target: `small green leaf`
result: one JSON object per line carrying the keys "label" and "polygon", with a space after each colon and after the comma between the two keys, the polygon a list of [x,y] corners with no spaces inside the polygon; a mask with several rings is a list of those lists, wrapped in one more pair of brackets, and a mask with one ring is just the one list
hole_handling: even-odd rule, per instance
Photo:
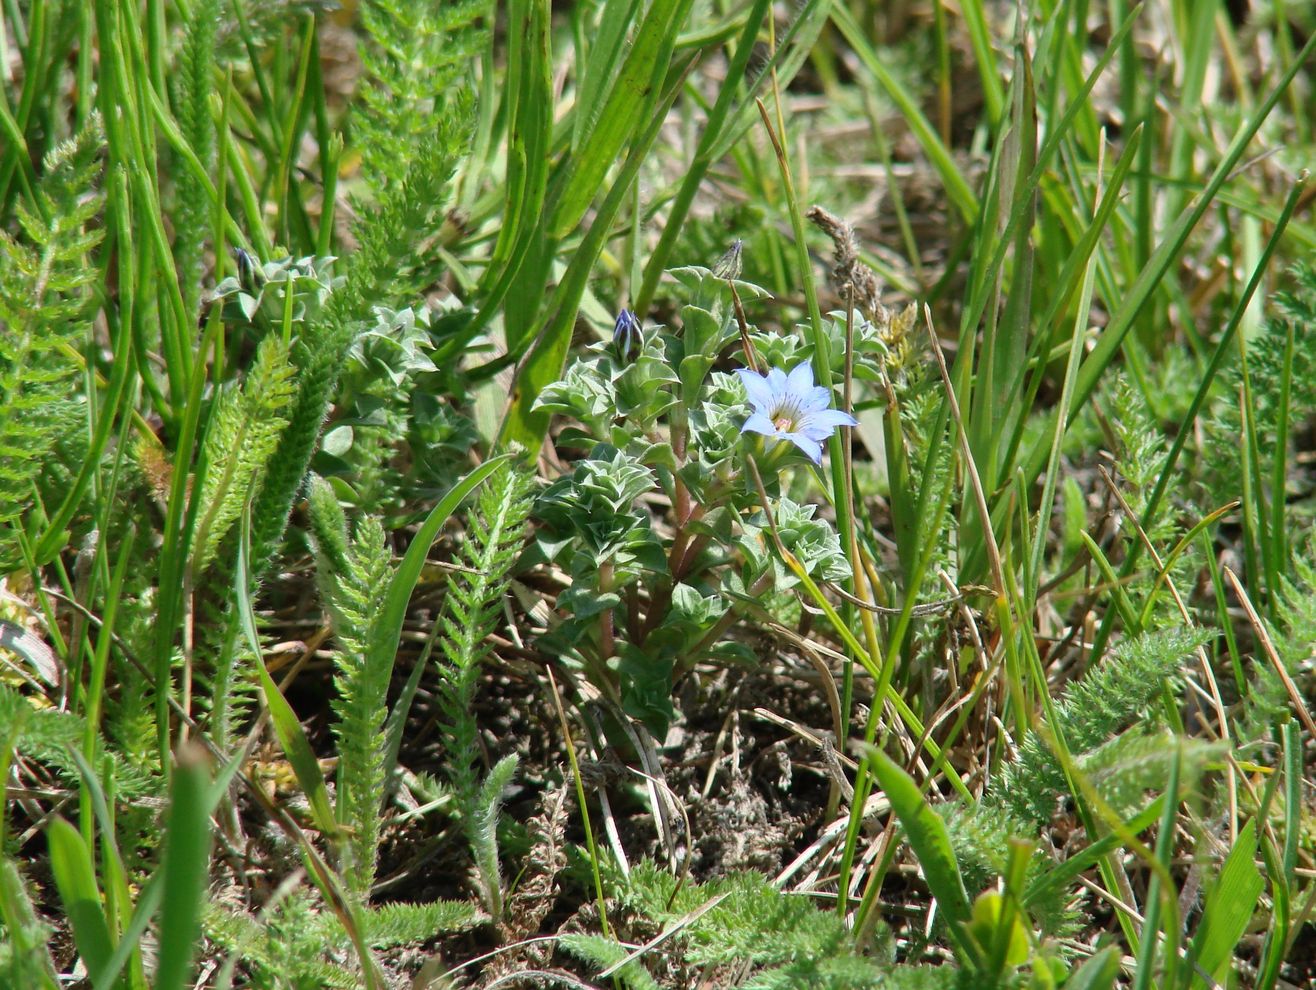
{"label": "small green leaf", "polygon": [[669,656],[652,656],[629,644],[625,644],[622,649],[620,672],[623,711],[639,720],[660,740],[665,738],[669,727],[677,716],[671,700],[674,658]]}
{"label": "small green leaf", "polygon": [[59,894],[72,929],[75,943],[89,974],[94,979],[111,958],[113,945],[104,907],[98,889],[92,857],[80,833],[62,817],[56,817],[47,829],[51,867]]}
{"label": "small green leaf", "polygon": [[869,751],[870,765],[904,830],[930,889],[948,922],[950,934],[971,962],[977,963],[979,952],[966,931],[973,917],[968,897],[944,821],[931,807],[912,778],[883,752],[875,749]]}
{"label": "small green leaf", "polygon": [[1115,947],[1108,947],[1095,954],[1074,972],[1064,984],[1065,990],[1111,990],[1120,971],[1121,955]]}
{"label": "small green leaf", "polygon": [[208,761],[203,749],[197,747],[181,751],[172,783],[172,796],[167,819],[162,868],[164,886],[159,929],[159,951],[154,990],[173,990],[193,985],[191,967],[199,939],[201,910],[205,903],[212,833],[210,818],[213,800],[218,796],[210,786]]}
{"label": "small green leaf", "polygon": [[996,890],[983,891],[974,902],[970,930],[977,942],[989,956],[1001,958],[1005,966],[1012,968],[1022,965],[1028,957],[1028,937],[1019,913],[1014,911],[1006,918],[1004,897]]}
{"label": "small green leaf", "polygon": [[[1210,975],[1215,982],[1223,984],[1234,952],[1251,919],[1265,883],[1254,862],[1257,849],[1256,820],[1252,819],[1245,825],[1222,867],[1218,878],[1207,898],[1201,921],[1192,943],[1192,952],[1196,959],[1198,969]],[[1198,974],[1193,981],[1193,987],[1207,987],[1206,981]]]}
{"label": "small green leaf", "polygon": [[266,668],[251,598],[248,560],[250,537],[250,512],[244,512],[235,578],[236,601],[239,620],[249,648],[256,659],[254,664],[279,742],[309,803],[315,825],[325,836],[332,837],[338,835],[338,827],[319,764],[296,714],[279,690]]}

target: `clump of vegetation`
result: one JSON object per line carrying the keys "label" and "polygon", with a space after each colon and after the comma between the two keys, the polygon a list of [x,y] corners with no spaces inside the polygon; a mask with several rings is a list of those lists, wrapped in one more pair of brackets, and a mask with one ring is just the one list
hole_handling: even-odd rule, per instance
{"label": "clump of vegetation", "polygon": [[1316,239],[1306,187],[1316,25],[1308,4],[732,3],[364,0],[357,3],[6,4],[0,154],[0,885],[0,985],[32,988],[629,987],[1266,988],[1311,984],[1316,571],[1310,441],[1316,428]]}

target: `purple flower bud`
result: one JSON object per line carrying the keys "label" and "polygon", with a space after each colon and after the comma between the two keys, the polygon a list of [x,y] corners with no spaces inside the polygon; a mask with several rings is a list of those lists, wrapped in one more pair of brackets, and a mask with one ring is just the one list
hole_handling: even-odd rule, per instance
{"label": "purple flower bud", "polygon": [[641,353],[644,340],[641,325],[634,313],[625,308],[620,311],[615,321],[612,343],[616,355],[620,361],[627,363],[634,361]]}
{"label": "purple flower bud", "polygon": [[243,290],[253,294],[264,280],[264,273],[258,260],[241,247],[232,247],[232,253],[236,262],[239,284]]}

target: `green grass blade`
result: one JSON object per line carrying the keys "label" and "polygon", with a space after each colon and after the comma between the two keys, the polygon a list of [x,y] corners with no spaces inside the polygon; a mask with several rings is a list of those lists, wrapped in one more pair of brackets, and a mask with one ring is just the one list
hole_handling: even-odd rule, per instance
{"label": "green grass blade", "polygon": [[[649,308],[662,273],[668,266],[668,262],[696,193],[712,162],[717,160],[712,146],[717,136],[721,133],[737,89],[737,81],[743,76],[754,48],[759,26],[769,7],[770,0],[756,0],[750,11],[715,104],[709,115],[693,157],[668,214],[662,235],[646,263],[642,283],[635,299],[635,310],[642,318]],[[746,102],[752,101],[754,89],[746,96]]]}
{"label": "green grass blade", "polygon": [[[1087,77],[1081,89],[1075,95],[1060,120],[1053,126],[1048,126],[1046,139],[1038,153],[1036,164],[1025,185],[1025,195],[1032,196],[1050,169],[1065,136],[1070,133],[1087,105],[1087,98],[1120,47],[1121,42],[1131,34],[1140,6],[1122,20],[1109,45]],[[988,301],[991,282],[985,275],[995,271],[1003,264],[1007,252],[1013,242],[1015,218],[1013,214],[1001,234],[986,266],[980,269],[984,274],[971,281],[972,289],[961,320],[961,331],[966,333],[979,325]]]}
{"label": "green grass blade", "polygon": [[153,990],[183,990],[194,982],[191,972],[194,955],[199,945],[201,910],[205,902],[211,840],[210,817],[214,795],[210,786],[209,762],[203,749],[182,750],[173,780],[162,863],[163,885],[162,911],[159,932],[159,950]]}
{"label": "green grass blade", "polygon": [[243,513],[241,538],[239,542],[234,588],[236,606],[241,629],[254,658],[254,665],[277,738],[308,801],[317,829],[327,836],[336,836],[339,830],[322,772],[315,754],[295,712],[284,697],[266,668],[250,592],[251,583],[249,561],[250,529],[250,511]]}
{"label": "green grass blade", "polygon": [[626,143],[640,135],[657,110],[663,95],[663,80],[667,77],[677,32],[688,14],[692,0],[654,0],[637,32],[634,42],[600,113],[599,121],[586,142],[583,157],[568,159],[572,167],[560,171],[564,184],[560,191],[555,189],[548,235],[555,240],[560,240],[575,230],[602,186],[608,170],[614,165]]}
{"label": "green grass blade", "polygon": [[792,6],[793,20],[777,39],[776,51],[764,62],[724,125],[720,123],[715,134],[717,139],[707,153],[711,161],[722,159],[753,125],[756,118],[755,98],[771,84],[780,92],[785,91],[814,49],[814,45],[834,7],[840,6],[827,0],[803,0]]}
{"label": "green grass blade", "polygon": [[[1008,289],[1005,284],[1006,267],[980,272],[979,278],[991,278],[993,302],[988,308],[989,318],[984,330],[977,380],[965,379],[972,387],[972,396],[962,389],[957,396],[965,409],[972,409],[968,429],[983,487],[993,492],[999,484],[998,464],[1003,435],[997,423],[1009,413],[1007,398],[1022,372],[1032,320],[1034,266],[1033,230],[1037,213],[1037,192],[1029,187],[1028,177],[1037,167],[1037,119],[1031,60],[1021,45],[1016,50],[1016,71],[1010,87],[1010,116],[995,159],[991,208],[988,214],[993,224],[1014,230]],[[970,543],[976,542],[971,532],[966,536]],[[960,367],[968,369],[967,356]]]}
{"label": "green grass blade", "polygon": [[[1207,897],[1201,920],[1192,942],[1190,959],[1217,983],[1225,982],[1230,962],[1249,923],[1264,887],[1264,880],[1253,863],[1257,852],[1256,819],[1247,822],[1221,868],[1213,888]],[[1207,982],[1198,974],[1193,981],[1193,987],[1207,988]]]}
{"label": "green grass blade", "polygon": [[606,199],[596,212],[588,232],[573,256],[548,308],[549,320],[534,342],[518,371],[509,407],[500,430],[500,444],[521,444],[532,457],[541,447],[551,417],[531,408],[542,390],[562,375],[577,314],[595,262],[602,251],[613,222],[639,172],[649,149],[660,130],[667,111],[680,89],[679,80],[669,88],[659,113],[654,114],[648,128],[633,146]]}
{"label": "green grass blade", "polygon": [[[120,972],[138,946],[139,940],[163,902],[165,891],[165,871],[157,869],[143,886],[137,899],[132,918],[124,928],[123,933],[107,966],[94,985],[93,990],[111,990]],[[203,800],[204,807],[213,810],[240,769],[245,755],[239,752],[216,776]],[[201,901],[205,896],[204,891],[197,898]]]}
{"label": "green grass blade", "polygon": [[78,831],[63,818],[56,816],[47,829],[51,868],[60,897],[70,924],[77,948],[93,980],[109,961],[114,948],[110,928],[98,888],[91,852]]}
{"label": "green grass blade", "polygon": [[1292,911],[1290,886],[1284,874],[1283,864],[1277,859],[1272,843],[1263,835],[1260,841],[1260,850],[1267,874],[1271,882],[1271,916],[1261,950],[1255,985],[1258,990],[1270,990],[1279,985],[1280,972],[1288,954],[1288,944],[1291,933]]}
{"label": "green grass blade", "polygon": [[[1030,883],[1023,897],[1024,906],[1037,904],[1062,895],[1063,891],[1081,874],[1089,870],[1119,848],[1123,840],[1122,834],[1110,832],[1040,875]],[[1137,834],[1147,828],[1161,816],[1165,797],[1157,796],[1143,809],[1123,823],[1128,833]]]}
{"label": "green grass blade", "polygon": [[[481,307],[475,321],[477,328],[491,318],[505,297],[541,232],[540,221],[546,194],[553,120],[550,36],[550,6],[547,0],[514,0],[509,6],[509,42],[507,87],[510,119],[505,184],[506,192],[502,226],[480,289]],[[534,329],[528,320],[509,318],[504,321],[508,350],[515,350]]]}
{"label": "green grass blade", "polygon": [[[1174,890],[1163,882],[1162,875],[1169,876],[1170,862],[1173,853],[1177,824],[1176,818],[1182,763],[1182,752],[1176,752],[1167,783],[1166,797],[1154,857],[1161,864],[1162,870],[1151,873],[1147,889],[1145,914],[1133,982],[1134,990],[1144,990],[1151,986],[1156,960],[1161,943],[1161,917],[1167,905],[1174,906]],[[1177,964],[1179,930],[1176,910],[1175,915],[1164,927],[1166,942],[1164,949],[1164,975],[1167,985],[1174,985],[1173,973]]]}
{"label": "green grass blade", "polygon": [[489,459],[458,481],[432,510],[417,532],[401,561],[385,593],[385,604],[379,619],[379,634],[370,645],[370,652],[364,663],[368,669],[391,669],[395,658],[410,597],[419,579],[433,541],[459,505],[511,455],[503,454]]}
{"label": "green grass blade", "polygon": [[913,778],[880,750],[872,749],[868,755],[872,770],[903,828],[930,889],[947,921],[950,933],[969,961],[976,962],[979,952],[966,931],[973,916],[962,876],[951,845],[945,822],[929,805]]}
{"label": "green grass blade", "polygon": [[[1156,522],[1163,497],[1175,478],[1179,458],[1196,428],[1197,417],[1209,397],[1212,386],[1220,370],[1235,351],[1234,340],[1275,254],[1306,187],[1306,176],[1302,175],[1292,186],[1270,237],[1223,331],[1164,461],[1138,524],[1148,532]],[[1125,577],[1133,573],[1141,558],[1142,546],[1141,541],[1131,541],[1125,562],[1121,565],[1120,576]],[[1110,633],[1112,617],[1108,614],[1094,641],[1093,651],[1100,654]],[[1231,626],[1225,621],[1223,627],[1231,642],[1233,637]],[[1211,567],[1217,567],[1212,558]]]}
{"label": "green grass blade", "polygon": [[1121,962],[1120,952],[1116,947],[1112,946],[1101,950],[1091,957],[1074,971],[1064,983],[1065,990],[1112,990],[1120,972]]}
{"label": "green grass blade", "polygon": [[987,15],[981,0],[965,0],[959,7],[968,32],[975,59],[985,104],[988,123],[993,125],[1000,120],[1005,102],[1001,82],[1001,73],[996,62],[987,21]]}
{"label": "green grass blade", "polygon": [[[1229,178],[1256,134],[1275,106],[1303,63],[1316,51],[1316,34],[1312,34],[1294,63],[1271,92],[1265,102],[1253,112],[1236,134],[1206,185],[1195,199],[1194,205],[1173,224],[1133,284],[1122,297],[1119,305],[1098,342],[1081,367],[1075,389],[1075,404],[1070,413],[1071,419],[1090,397],[1123,344],[1124,338],[1182,250],[1192,232],[1210,207],[1220,189]],[[1025,461],[1027,477],[1036,477],[1046,461],[1049,443],[1044,440],[1034,443]]]}
{"label": "green grass blade", "polygon": [[1282,731],[1283,742],[1285,802],[1284,809],[1285,823],[1283,857],[1283,876],[1286,883],[1292,884],[1296,878],[1296,872],[1300,842],[1304,835],[1303,810],[1303,795],[1306,784],[1304,772],[1304,743],[1301,730],[1297,722],[1290,718],[1284,725]]}
{"label": "green grass blade", "polygon": [[122,969],[140,949],[140,940],[159,909],[163,895],[163,874],[157,870],[145,883],[138,897],[132,918],[125,927],[119,941],[106,965],[92,984],[93,990],[112,990],[116,985]]}
{"label": "green grass blade", "polygon": [[978,212],[978,198],[956,164],[950,152],[922,111],[917,98],[906,90],[884,64],[845,4],[832,4],[831,16],[833,21],[868,71],[896,105],[942,181],[952,205],[965,223],[972,223]]}
{"label": "green grass blade", "polygon": [[[158,749],[161,767],[169,768],[169,696],[172,689],[172,660],[177,626],[183,605],[183,579],[190,552],[192,530],[200,501],[189,497],[191,480],[199,487],[204,479],[192,477],[191,467],[199,435],[204,389],[207,377],[205,363],[199,361],[194,366],[172,464],[171,484],[163,531],[163,540],[159,558],[159,603],[155,630],[154,661]],[[210,349],[220,330],[218,318],[211,318],[203,353]]]}
{"label": "green grass blade", "polygon": [[[601,16],[582,68],[573,114],[571,148],[573,155],[580,154],[588,136],[599,122],[607,94],[607,84],[613,79],[617,65],[625,49],[626,35],[640,6],[640,0],[623,0],[602,5]],[[508,87],[512,89],[515,69],[513,62],[514,42],[509,38]],[[587,5],[578,9],[583,17],[591,14]],[[513,13],[509,8],[509,23],[517,23]]]}

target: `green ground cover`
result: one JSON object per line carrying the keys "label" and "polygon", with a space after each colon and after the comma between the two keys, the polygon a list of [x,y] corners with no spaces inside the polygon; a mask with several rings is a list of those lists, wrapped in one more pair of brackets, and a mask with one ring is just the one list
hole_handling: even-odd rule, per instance
{"label": "green ground cover", "polygon": [[1316,986],[1316,537],[1316,199],[1306,173],[1316,147],[1316,5],[1307,0],[794,0],[442,0],[5,0],[0,5],[0,632],[0,988],[623,987],[1279,988]]}

